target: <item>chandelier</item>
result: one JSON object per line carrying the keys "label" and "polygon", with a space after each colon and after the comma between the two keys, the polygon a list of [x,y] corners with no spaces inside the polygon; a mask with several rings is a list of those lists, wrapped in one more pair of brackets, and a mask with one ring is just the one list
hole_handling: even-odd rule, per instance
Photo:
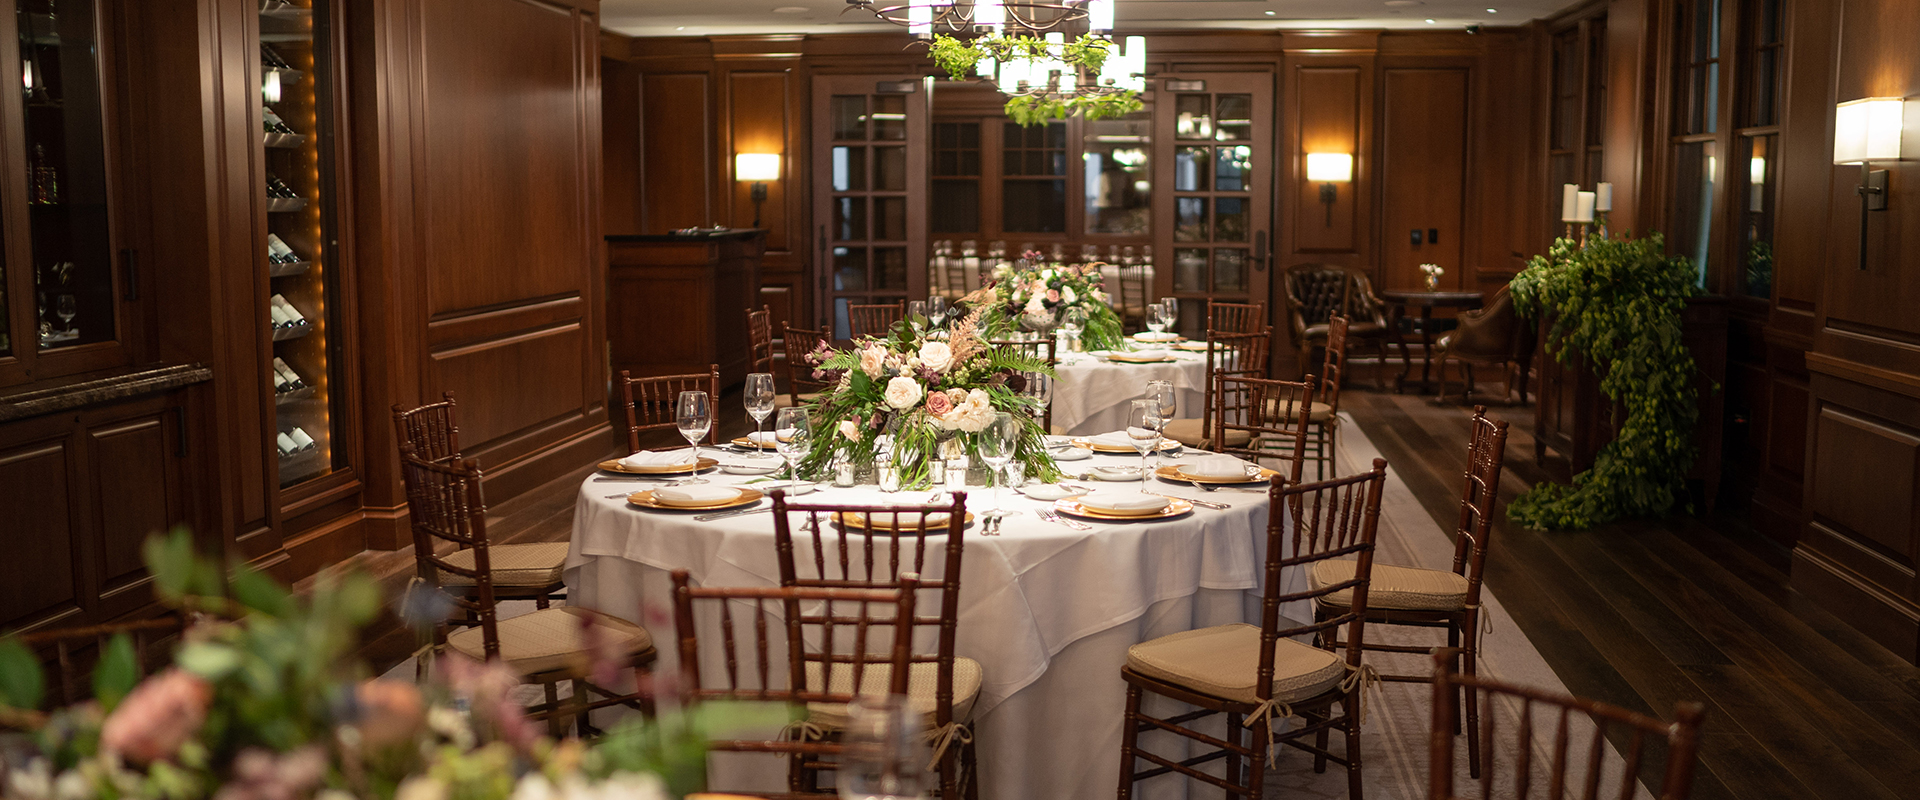
{"label": "chandelier", "polygon": [[1092,33],[1098,35],[1112,32],[1114,16],[1112,0],[1058,0],[1054,2],[1039,2],[991,0],[905,0],[893,5],[881,5],[872,0],[847,0],[847,6],[868,11],[878,18],[907,28],[917,38],[929,38],[938,30],[966,33],[982,30],[990,32],[1008,32],[1022,30],[1038,33],[1054,30],[1066,24],[1086,20]]}
{"label": "chandelier", "polygon": [[1109,44],[1107,57],[1095,73],[1067,57],[1065,36],[1057,31],[1044,35],[1045,45],[1039,50],[1045,55],[1035,55],[1030,50],[1025,57],[982,58],[975,65],[975,75],[995,84],[1001,92],[1010,95],[1085,96],[1145,91],[1146,50],[1143,36],[1130,36],[1118,44],[1106,37]]}

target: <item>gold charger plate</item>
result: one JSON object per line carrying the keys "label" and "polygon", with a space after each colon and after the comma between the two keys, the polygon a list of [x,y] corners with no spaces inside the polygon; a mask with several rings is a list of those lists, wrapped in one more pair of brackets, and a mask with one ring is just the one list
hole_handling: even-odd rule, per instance
{"label": "gold charger plate", "polygon": [[1170,354],[1167,354],[1160,358],[1151,358],[1153,359],[1124,357],[1114,354],[1109,354],[1107,358],[1109,362],[1113,363],[1136,364],[1151,364],[1175,362],[1179,360]]}
{"label": "gold charger plate", "polygon": [[715,467],[719,463],[716,459],[701,457],[693,467],[684,466],[624,467],[618,458],[602,462],[598,465],[598,469],[610,472],[630,474],[642,474],[651,475],[684,473],[701,471]]}
{"label": "gold charger plate", "polygon": [[[1131,446],[1118,447],[1083,438],[1077,438],[1072,441],[1073,446],[1091,450],[1099,453],[1139,455],[1138,450]],[[1179,449],[1183,446],[1177,441],[1170,439],[1163,438],[1156,450],[1163,451]]]}
{"label": "gold charger plate", "polygon": [[1138,342],[1156,344],[1165,344],[1174,343],[1187,340],[1183,335],[1176,334],[1169,336],[1164,335],[1156,337],[1150,332],[1139,332],[1129,336],[1128,339]]}
{"label": "gold charger plate", "polygon": [[652,489],[638,491],[628,496],[627,500],[631,505],[658,510],[681,511],[710,511],[738,507],[756,503],[765,495],[756,489],[741,488],[739,496],[731,500],[692,505],[662,504],[654,498]]}
{"label": "gold charger plate", "polygon": [[[880,524],[869,526],[866,516],[859,512],[843,512],[833,515],[834,521],[846,527],[859,528],[878,531],[919,530],[914,526],[910,525],[900,526],[889,524],[891,515],[882,519]],[[967,511],[963,517],[963,526],[971,524],[974,519],[973,513]],[[942,521],[939,526],[927,528],[929,531],[938,530],[946,526],[946,521]],[[905,514],[918,512],[901,512]],[[949,512],[933,512],[937,513],[951,513]]]}
{"label": "gold charger plate", "polygon": [[732,440],[731,444],[741,447],[766,451],[772,451],[777,449],[777,443],[757,443],[753,442],[747,437],[740,437]]}
{"label": "gold charger plate", "polygon": [[1180,498],[1168,498],[1169,505],[1157,512],[1145,514],[1113,514],[1084,508],[1077,498],[1065,498],[1054,502],[1054,510],[1077,517],[1106,521],[1137,521],[1166,519],[1181,516],[1192,512],[1194,508],[1191,502]]}
{"label": "gold charger plate", "polygon": [[1170,465],[1157,468],[1154,472],[1155,477],[1181,482],[1192,481],[1209,484],[1233,484],[1265,482],[1278,473],[1274,470],[1262,467],[1256,467],[1259,471],[1258,477],[1227,478],[1193,475],[1185,472],[1177,465]]}

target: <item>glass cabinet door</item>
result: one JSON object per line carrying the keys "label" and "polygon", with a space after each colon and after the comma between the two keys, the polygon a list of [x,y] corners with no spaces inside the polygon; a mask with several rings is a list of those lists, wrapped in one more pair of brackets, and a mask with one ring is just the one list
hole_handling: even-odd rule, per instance
{"label": "glass cabinet door", "polygon": [[15,6],[22,88],[35,319],[32,329],[41,352],[115,340],[118,314],[109,206],[108,158],[101,90],[100,10],[95,0],[22,0]]}
{"label": "glass cabinet door", "polygon": [[338,247],[335,216],[334,163],[335,132],[331,6],[326,0],[266,1],[260,11],[261,139],[265,169],[260,188],[265,198],[267,232],[260,261],[270,288],[262,313],[271,331],[273,357],[267,375],[275,401],[276,423],[272,444],[282,487],[300,483],[345,466],[345,454],[334,449],[339,406],[338,321]]}

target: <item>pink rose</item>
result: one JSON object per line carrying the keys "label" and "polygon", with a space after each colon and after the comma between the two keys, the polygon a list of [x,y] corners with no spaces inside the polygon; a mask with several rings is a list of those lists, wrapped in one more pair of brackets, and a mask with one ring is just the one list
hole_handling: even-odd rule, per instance
{"label": "pink rose", "polygon": [[145,763],[171,758],[203,725],[212,696],[212,687],[205,680],[175,668],[167,670],[140,683],[122,701],[106,719],[101,730],[101,747],[135,762]]}
{"label": "pink rose", "polygon": [[934,392],[927,397],[926,404],[929,413],[937,416],[947,414],[954,405],[945,392]]}
{"label": "pink rose", "polygon": [[1056,303],[1061,300],[1061,293],[1057,290],[1049,289],[1046,293],[1046,300],[1049,302]]}
{"label": "pink rose", "polygon": [[358,726],[365,741],[371,746],[380,747],[410,741],[425,724],[425,704],[418,689],[412,683],[390,680],[368,680],[356,686],[355,695],[360,711]]}

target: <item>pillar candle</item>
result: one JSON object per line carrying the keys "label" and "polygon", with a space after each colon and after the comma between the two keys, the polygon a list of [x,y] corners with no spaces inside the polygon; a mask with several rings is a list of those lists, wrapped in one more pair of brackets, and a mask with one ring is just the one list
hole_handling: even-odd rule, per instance
{"label": "pillar candle", "polygon": [[1563,191],[1561,221],[1566,222],[1576,222],[1577,200],[1578,188],[1577,184],[1563,184]]}
{"label": "pillar candle", "polygon": [[1595,211],[1610,212],[1612,208],[1612,200],[1613,188],[1610,182],[1602,182],[1597,184]]}
{"label": "pillar candle", "polygon": [[1594,222],[1596,196],[1594,192],[1577,192],[1576,212],[1574,221],[1585,223]]}

